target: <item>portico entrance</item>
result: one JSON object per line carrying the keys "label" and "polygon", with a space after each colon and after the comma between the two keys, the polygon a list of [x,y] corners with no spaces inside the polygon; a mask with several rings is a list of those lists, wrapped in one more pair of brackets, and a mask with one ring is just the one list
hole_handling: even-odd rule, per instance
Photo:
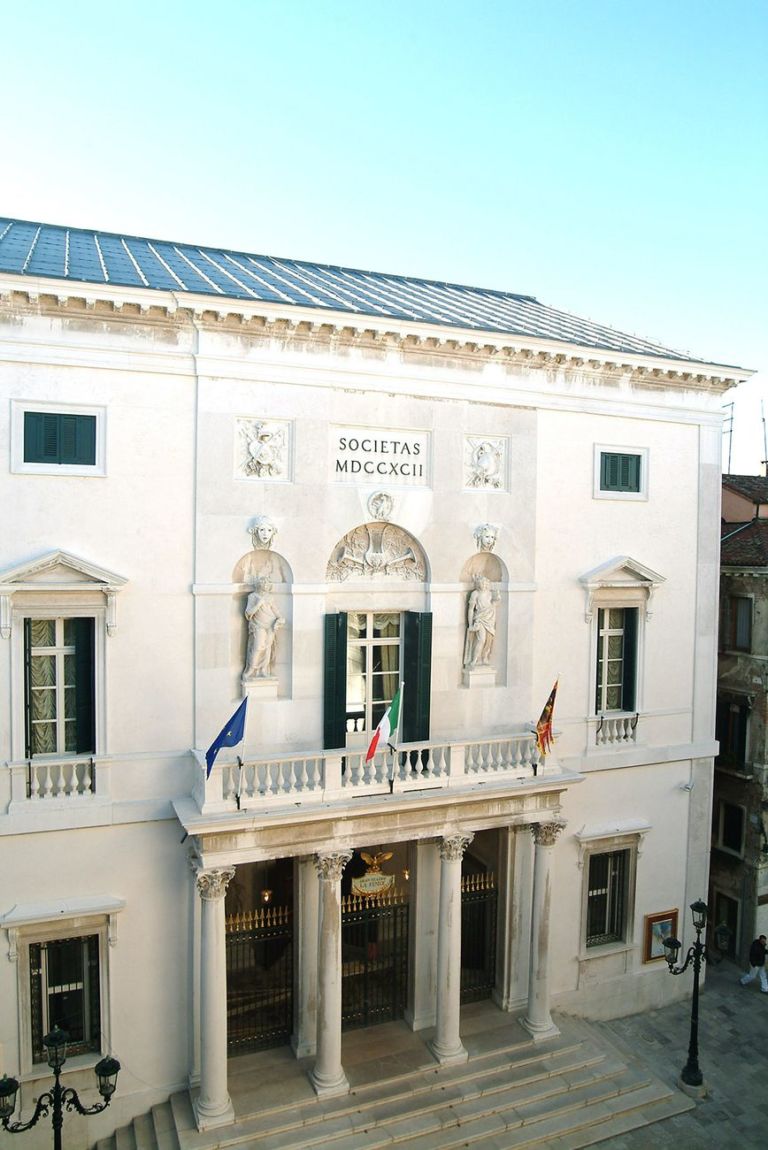
{"label": "portico entrance", "polygon": [[409,909],[406,894],[394,891],[380,896],[362,897],[353,893],[342,899],[342,1028],[349,1029],[368,1026],[401,1018],[406,1006],[408,966],[408,933]]}

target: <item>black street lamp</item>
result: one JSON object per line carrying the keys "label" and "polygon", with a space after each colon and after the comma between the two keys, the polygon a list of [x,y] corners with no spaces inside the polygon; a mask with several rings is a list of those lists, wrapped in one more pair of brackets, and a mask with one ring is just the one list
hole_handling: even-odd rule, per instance
{"label": "black street lamp", "polygon": [[697,940],[690,946],[682,966],[675,965],[682,943],[676,938],[664,939],[665,955],[671,975],[679,975],[685,972],[692,962],[694,978],[691,1011],[690,1037],[687,1063],[682,1069],[680,1078],[682,1083],[691,1087],[702,1087],[704,1079],[698,1064],[698,1024],[699,980],[702,961],[709,961],[710,957],[705,943],[701,942],[701,935],[706,926],[708,909],[704,901],[698,900],[690,906]]}
{"label": "black street lamp", "polygon": [[66,1060],[66,1049],[69,1036],[57,1026],[42,1040],[47,1052],[47,1063],[53,1070],[55,1079],[53,1090],[39,1095],[33,1117],[27,1122],[10,1122],[15,1108],[19,1083],[16,1079],[3,1076],[0,1080],[0,1123],[4,1129],[11,1133],[23,1132],[35,1126],[39,1119],[51,1113],[54,1138],[54,1150],[62,1150],[63,1109],[74,1110],[83,1115],[94,1115],[106,1109],[116,1088],[116,1082],[121,1063],[111,1057],[103,1058],[94,1068],[98,1079],[99,1091],[105,1102],[88,1107],[82,1105],[76,1092],[72,1087],[62,1088],[60,1081],[60,1072]]}

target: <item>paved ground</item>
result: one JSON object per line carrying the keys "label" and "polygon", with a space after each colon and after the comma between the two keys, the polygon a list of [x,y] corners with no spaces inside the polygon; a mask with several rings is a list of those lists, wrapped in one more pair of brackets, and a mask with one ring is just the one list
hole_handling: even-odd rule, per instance
{"label": "paved ground", "polygon": [[[699,1036],[699,1063],[710,1093],[690,1112],[599,1144],[613,1150],[661,1150],[670,1146],[680,1150],[737,1150],[768,1149],[768,994],[761,994],[758,980],[743,988],[739,984],[740,968],[727,960],[709,970],[700,1001]],[[645,1061],[654,1074],[666,1082],[676,1081],[687,1058],[690,1024],[690,999],[675,1006],[592,1026]],[[693,981],[690,972],[679,977]]]}

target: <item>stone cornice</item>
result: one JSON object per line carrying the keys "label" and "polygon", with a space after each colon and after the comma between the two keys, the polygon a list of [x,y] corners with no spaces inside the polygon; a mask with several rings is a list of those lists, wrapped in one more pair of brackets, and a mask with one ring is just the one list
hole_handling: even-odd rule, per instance
{"label": "stone cornice", "polygon": [[719,394],[755,374],[749,370],[691,360],[681,360],[574,345],[524,335],[474,331],[410,321],[286,305],[179,294],[155,290],[31,279],[6,276],[0,278],[0,309],[75,316],[109,317],[114,321],[195,326],[199,330],[209,328],[284,341],[326,344],[329,350],[360,347],[386,352],[395,350],[418,357],[458,360],[466,364],[494,361],[510,367],[555,373],[577,370],[586,374],[650,388],[676,387]]}

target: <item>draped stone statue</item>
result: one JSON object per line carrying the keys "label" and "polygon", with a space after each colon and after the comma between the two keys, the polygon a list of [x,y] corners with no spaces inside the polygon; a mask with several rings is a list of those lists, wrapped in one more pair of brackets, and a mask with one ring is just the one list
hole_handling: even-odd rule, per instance
{"label": "draped stone statue", "polygon": [[257,578],[255,589],[248,597],[245,610],[245,616],[248,623],[248,638],[246,662],[243,677],[245,681],[262,678],[272,678],[277,630],[286,622],[276,609],[269,595],[272,589],[272,585],[268,578]]}
{"label": "draped stone statue", "polygon": [[465,641],[463,665],[470,670],[480,666],[489,666],[492,653],[496,628],[496,605],[500,598],[499,593],[491,588],[490,580],[481,574],[474,578],[475,589],[469,594],[467,608],[467,627]]}

